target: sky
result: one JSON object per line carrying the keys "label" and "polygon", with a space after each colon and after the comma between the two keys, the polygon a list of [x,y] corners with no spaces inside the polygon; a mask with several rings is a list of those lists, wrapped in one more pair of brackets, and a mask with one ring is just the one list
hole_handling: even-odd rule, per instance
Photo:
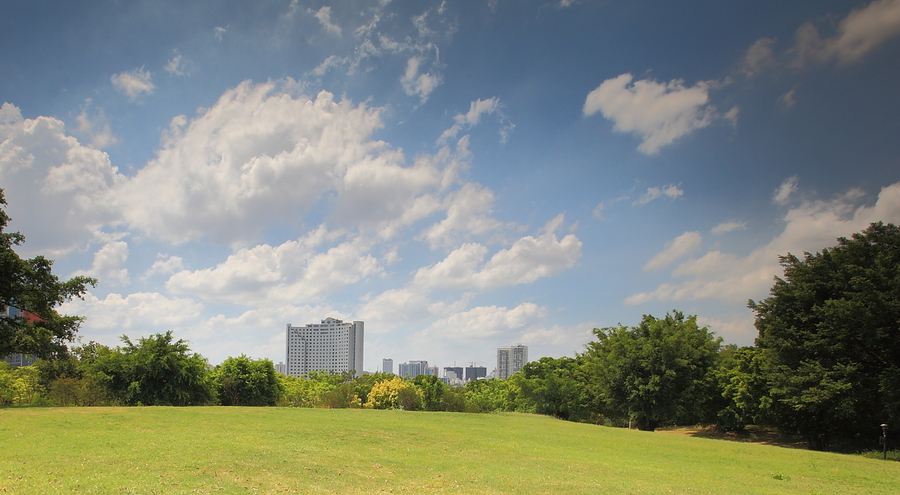
{"label": "sky", "polygon": [[527,0],[305,2],[297,0],[225,1],[85,1],[7,0],[0,5],[0,180],[13,230],[25,235],[20,256],[46,255],[61,279],[83,274],[100,280],[84,297],[62,305],[61,313],[85,316],[79,339],[109,345],[170,330],[213,364],[239,354],[284,362],[285,328],[333,318],[365,321],[365,371],[379,371],[382,359],[496,367],[496,348],[524,343],[531,358],[574,356],[595,338],[591,329],[638,324],[643,316],[682,310],[729,343],[752,346],[757,333],[747,301],[764,299],[780,271],[779,256],[822,250],[878,221],[900,224],[900,0],[731,1]]}

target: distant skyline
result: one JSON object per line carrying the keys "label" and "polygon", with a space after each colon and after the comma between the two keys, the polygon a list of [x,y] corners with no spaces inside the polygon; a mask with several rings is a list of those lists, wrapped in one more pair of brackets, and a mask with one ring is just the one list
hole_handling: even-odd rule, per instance
{"label": "distant skyline", "polygon": [[527,344],[530,358],[572,356],[593,339],[592,328],[637,324],[643,314],[661,316],[674,309],[693,314],[727,343],[751,345],[756,334],[747,300],[764,298],[780,270],[778,255],[820,250],[876,221],[900,223],[900,0],[734,1],[370,1],[329,3],[294,0],[179,2],[168,0],[121,2],[49,2],[13,0],[0,3],[0,106],[0,178],[14,229],[27,236],[20,255],[50,257],[60,278],[84,274],[101,280],[84,299],[65,304],[63,312],[86,316],[79,338],[117,346],[123,333],[133,338],[171,330],[214,364],[241,354],[284,362],[285,324],[304,325],[330,317],[365,321],[365,371],[379,371],[382,358],[496,366],[496,348]]}

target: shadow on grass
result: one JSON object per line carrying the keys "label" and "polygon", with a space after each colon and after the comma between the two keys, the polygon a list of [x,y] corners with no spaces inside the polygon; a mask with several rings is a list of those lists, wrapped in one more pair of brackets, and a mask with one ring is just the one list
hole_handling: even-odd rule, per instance
{"label": "shadow on grass", "polygon": [[656,430],[661,433],[682,435],[687,436],[768,445],[788,448],[807,449],[807,442],[798,436],[783,436],[773,429],[749,424],[742,432],[723,432],[712,426],[669,427]]}

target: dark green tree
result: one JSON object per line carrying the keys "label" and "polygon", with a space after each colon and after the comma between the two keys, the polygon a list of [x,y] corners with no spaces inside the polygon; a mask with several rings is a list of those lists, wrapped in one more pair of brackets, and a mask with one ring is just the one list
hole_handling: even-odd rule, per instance
{"label": "dark green tree", "polygon": [[838,245],[800,258],[791,254],[780,258],[785,277],[776,279],[768,298],[759,302],[750,301],[749,306],[756,314],[757,346],[767,352],[770,360],[767,376],[769,391],[763,403],[770,420],[783,431],[802,434],[813,449],[827,449],[832,439],[879,435],[881,423],[896,424],[900,421],[900,228],[892,224],[874,223],[861,233],[838,239]]}
{"label": "dark green tree", "polygon": [[[47,359],[66,355],[68,342],[72,342],[83,318],[73,316],[62,316],[54,309],[60,304],[75,297],[81,297],[86,291],[86,286],[97,284],[95,279],[81,276],[62,282],[52,272],[52,261],[40,256],[30,259],[21,259],[13,247],[20,245],[26,240],[20,232],[4,233],[10,219],[4,210],[0,207],[0,309],[12,307],[25,311],[15,318],[0,318],[0,358],[17,352]],[[0,205],[6,205],[2,189],[0,189]]]}
{"label": "dark green tree", "polygon": [[686,317],[680,312],[676,311],[660,319],[645,314],[639,326],[633,327],[620,326],[593,330],[598,340],[587,344],[587,351],[584,355],[586,370],[590,375],[591,392],[603,401],[606,414],[635,421],[639,429],[652,431],[663,423],[690,423],[698,421],[705,413],[707,400],[714,392],[711,372],[715,364],[721,340],[717,338],[705,327],[698,327],[695,316]]}
{"label": "dark green tree", "polygon": [[272,361],[267,359],[253,360],[244,355],[237,357],[228,357],[216,370],[215,376],[219,389],[219,400],[222,405],[231,406],[274,406],[285,390],[278,378]]}
{"label": "dark green tree", "polygon": [[581,366],[582,360],[566,357],[559,358],[543,357],[539,360],[527,363],[522,369],[525,380],[525,394],[536,413],[554,416],[565,420],[594,422],[597,418],[597,411],[586,390],[586,378]]}
{"label": "dark green tree", "polygon": [[162,334],[155,334],[147,338],[141,338],[135,344],[126,336],[122,336],[125,347],[113,349],[100,348],[87,366],[91,375],[96,377],[114,399],[125,405],[168,405],[181,406],[202,405],[210,403],[215,398],[215,385],[208,361],[198,354],[190,352],[187,342],[183,340],[173,341],[172,330]]}
{"label": "dark green tree", "polygon": [[449,386],[440,381],[436,375],[419,375],[411,381],[417,387],[421,394],[421,400],[422,408],[427,411],[439,411],[444,410],[444,397],[449,391]]}

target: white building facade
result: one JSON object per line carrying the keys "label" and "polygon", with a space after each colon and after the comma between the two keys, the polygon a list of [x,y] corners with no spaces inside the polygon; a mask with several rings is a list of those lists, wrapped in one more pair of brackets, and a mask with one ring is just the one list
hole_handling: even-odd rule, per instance
{"label": "white building facade", "polygon": [[505,379],[519,371],[528,361],[528,350],[527,346],[519,344],[512,346],[497,349],[497,366],[496,370],[497,378]]}
{"label": "white building facade", "polygon": [[287,323],[286,334],[286,374],[298,377],[313,371],[320,371],[335,373],[354,371],[357,377],[361,375],[363,370],[364,321],[345,322],[329,317],[317,324],[308,324],[299,328]]}

